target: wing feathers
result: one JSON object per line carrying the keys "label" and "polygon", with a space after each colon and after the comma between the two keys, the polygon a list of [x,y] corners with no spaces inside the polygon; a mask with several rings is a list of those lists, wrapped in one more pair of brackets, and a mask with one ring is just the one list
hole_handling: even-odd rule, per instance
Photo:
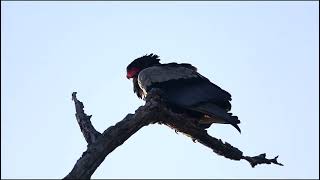
{"label": "wing feathers", "polygon": [[199,77],[199,76],[196,71],[193,70],[188,68],[176,66],[153,66],[143,70],[139,73],[138,80],[140,87],[147,90],[151,86],[156,83],[160,83],[172,80],[185,79],[195,78]]}
{"label": "wing feathers", "polygon": [[142,96],[145,96],[148,91],[152,88],[159,88],[164,91],[167,97],[168,103],[177,107],[181,107],[192,111],[199,112],[204,115],[207,115],[206,121],[202,122],[205,124],[216,123],[230,124],[236,128],[240,132],[240,128],[236,125],[240,123],[239,119],[228,112],[231,108],[230,99],[231,101],[231,95],[226,91],[214,84],[197,72],[196,68],[189,64],[183,64],[171,63],[169,64],[163,64],[147,68],[141,71],[138,76],[138,83],[142,91]]}
{"label": "wing feathers", "polygon": [[177,66],[180,64],[173,63],[160,66],[155,66],[147,68],[143,70],[139,73],[138,79],[138,83],[141,89],[146,92],[153,88],[159,88],[166,91],[166,93],[169,97],[168,98],[173,101],[178,105],[184,105],[188,106],[196,103],[209,101],[214,102],[227,110],[231,110],[231,105],[228,100],[231,100],[231,95],[226,91],[222,89],[216,85],[212,83],[206,78],[201,75],[195,71],[196,68],[188,64],[181,66]]}

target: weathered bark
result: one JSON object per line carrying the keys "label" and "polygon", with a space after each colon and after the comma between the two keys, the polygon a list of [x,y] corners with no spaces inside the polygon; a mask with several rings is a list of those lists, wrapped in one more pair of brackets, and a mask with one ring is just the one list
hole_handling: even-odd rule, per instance
{"label": "weathered bark", "polygon": [[95,130],[90,121],[90,116],[86,115],[83,110],[83,105],[76,97],[76,93],[71,94],[76,105],[76,116],[82,132],[88,144],[87,150],[83,153],[81,158],[76,163],[72,170],[64,179],[89,179],[94,172],[103,161],[107,155],[120,145],[124,143],[127,139],[141,128],[150,124],[158,123],[167,125],[175,130],[183,133],[202,144],[212,149],[216,153],[232,160],[239,160],[243,159],[249,162],[253,168],[256,164],[277,164],[282,166],[282,164],[277,162],[277,157],[270,159],[265,158],[266,154],[262,154],[252,157],[243,155],[243,152],[226,142],[224,143],[219,139],[210,136],[207,131],[200,128],[195,123],[197,120],[190,117],[185,114],[178,114],[171,111],[164,102],[165,100],[161,98],[161,92],[157,90],[153,90],[146,99],[146,104],[138,108],[135,112],[135,114],[128,114],[124,119],[107,129],[101,134]]}
{"label": "weathered bark", "polygon": [[72,95],[72,100],[73,100],[75,104],[76,114],[75,114],[77,121],[84,136],[84,137],[88,144],[90,144],[95,141],[101,135],[93,126],[90,120],[92,116],[91,115],[89,116],[85,114],[83,108],[84,108],[83,103],[77,100],[76,96],[76,92],[73,92]]}

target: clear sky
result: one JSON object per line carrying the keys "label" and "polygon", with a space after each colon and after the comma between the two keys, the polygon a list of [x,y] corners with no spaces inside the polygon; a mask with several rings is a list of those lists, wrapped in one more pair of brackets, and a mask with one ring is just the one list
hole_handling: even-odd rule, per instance
{"label": "clear sky", "polygon": [[266,152],[269,158],[279,155],[279,161],[286,166],[262,165],[253,168],[245,161],[233,161],[217,155],[209,149],[181,134],[177,134],[171,129],[162,125],[152,125],[144,127],[109,155],[91,178],[319,178],[319,2],[51,2],[1,2],[1,7],[1,178],[61,178],[68,174],[77,160],[86,149],[86,143],[76,122],[74,105],[71,99],[72,92],[77,90],[79,100],[84,102],[86,112],[93,115],[92,123],[100,132],[119,121],[145,103],[133,94],[131,82],[126,79],[126,66],[134,59],[148,53],[155,53],[159,55],[163,63],[174,62],[190,63],[197,67],[200,73],[232,94],[232,112],[240,118],[241,135],[230,125],[214,125],[208,131],[211,135],[228,142],[242,150],[247,155],[256,155]]}

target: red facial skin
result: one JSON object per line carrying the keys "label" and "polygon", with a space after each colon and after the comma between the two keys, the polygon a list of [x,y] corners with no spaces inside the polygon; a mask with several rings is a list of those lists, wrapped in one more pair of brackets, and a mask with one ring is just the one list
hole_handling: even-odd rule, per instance
{"label": "red facial skin", "polygon": [[134,67],[132,68],[131,69],[127,71],[127,78],[129,79],[134,77],[140,70],[139,68]]}

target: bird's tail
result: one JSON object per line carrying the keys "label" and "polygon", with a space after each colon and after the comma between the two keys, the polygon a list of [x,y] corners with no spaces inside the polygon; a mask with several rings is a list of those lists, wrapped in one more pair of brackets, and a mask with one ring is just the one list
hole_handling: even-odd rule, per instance
{"label": "bird's tail", "polygon": [[210,103],[203,103],[205,104],[200,104],[196,106],[191,107],[190,110],[200,112],[205,115],[200,119],[199,123],[200,127],[207,128],[213,123],[226,124],[230,124],[234,127],[241,133],[241,129],[239,128],[238,124],[240,124],[240,121],[237,116],[233,116],[232,113],[228,113],[226,110],[221,108],[214,104]]}

